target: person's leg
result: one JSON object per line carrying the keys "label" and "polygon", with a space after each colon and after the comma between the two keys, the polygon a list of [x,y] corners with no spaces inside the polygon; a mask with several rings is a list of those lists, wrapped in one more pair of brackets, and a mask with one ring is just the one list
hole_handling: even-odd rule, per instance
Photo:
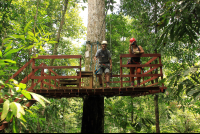
{"label": "person's leg", "polygon": [[[135,70],[135,68],[134,67],[130,67],[130,74],[134,74]],[[134,77],[130,77],[131,85],[132,86],[134,86]]]}
{"label": "person's leg", "polygon": [[102,86],[102,74],[103,72],[102,67],[97,74],[99,77],[99,82],[101,88]]}
{"label": "person's leg", "polygon": [[102,76],[103,75],[99,74],[99,83],[102,88]]}
{"label": "person's leg", "polygon": [[107,87],[110,87],[109,82],[110,84],[110,72],[109,68],[106,68],[105,71],[106,79]]}
{"label": "person's leg", "polygon": [[[137,86],[140,86],[140,83],[141,77],[137,77]],[[137,68],[137,69],[136,73],[139,74],[141,74],[141,68]]]}

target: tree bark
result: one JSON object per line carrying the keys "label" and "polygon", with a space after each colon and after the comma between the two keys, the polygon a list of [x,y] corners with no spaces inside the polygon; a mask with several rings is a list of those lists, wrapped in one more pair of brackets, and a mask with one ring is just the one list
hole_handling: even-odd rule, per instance
{"label": "tree bark", "polygon": [[156,123],[156,133],[160,133],[159,120],[159,113],[158,100],[158,95],[155,95],[154,98],[155,111]]}
{"label": "tree bark", "polygon": [[[53,55],[57,55],[57,51],[58,45],[60,38],[61,31],[64,24],[66,11],[67,11],[68,1],[69,0],[65,0],[64,5],[64,9],[62,13],[62,16],[59,28],[56,38],[57,43],[54,44],[54,48],[52,56]],[[50,66],[52,66],[55,59],[52,59],[50,62]]]}
{"label": "tree bark", "polygon": [[83,109],[82,126],[81,133],[104,133],[104,97],[98,96],[92,96],[90,97],[86,97],[84,100]]}
{"label": "tree bark", "polygon": [[[88,18],[87,37],[87,41],[91,42],[86,44],[86,52],[90,53],[89,54],[89,57],[85,57],[85,70],[88,71],[94,71],[96,63],[94,63],[94,57],[97,50],[97,42],[101,43],[101,41],[105,40],[105,1],[103,0],[88,0]],[[83,110],[82,125],[81,132],[84,133],[103,133],[104,131],[104,97],[100,96],[86,96],[84,99]],[[94,79],[93,84],[96,88],[97,84],[96,79]],[[98,44],[98,48],[100,48],[100,44]],[[96,78],[95,74],[93,77]]]}

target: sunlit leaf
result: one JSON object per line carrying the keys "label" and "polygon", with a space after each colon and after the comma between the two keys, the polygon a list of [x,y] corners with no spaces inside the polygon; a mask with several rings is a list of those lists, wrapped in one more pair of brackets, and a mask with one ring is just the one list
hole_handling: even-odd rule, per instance
{"label": "sunlit leaf", "polygon": [[6,100],[3,104],[3,110],[1,116],[1,121],[5,119],[7,115],[8,114],[10,101],[8,100]]}
{"label": "sunlit leaf", "polygon": [[4,83],[1,79],[0,82],[0,84],[4,85]]}
{"label": "sunlit leaf", "polygon": [[25,110],[31,114],[32,114],[34,113],[30,110],[26,109]]}
{"label": "sunlit leaf", "polygon": [[13,118],[13,114],[10,110],[7,115],[6,120],[8,122]]}
{"label": "sunlit leaf", "polygon": [[26,33],[28,29],[28,28],[31,24],[33,20],[30,20],[26,25],[24,29],[25,34]]}
{"label": "sunlit leaf", "polygon": [[45,51],[41,45],[40,48],[42,51]]}
{"label": "sunlit leaf", "polygon": [[16,61],[15,61],[8,59],[4,59],[4,61],[16,64]]}
{"label": "sunlit leaf", "polygon": [[14,38],[10,38],[9,36],[9,38],[5,38],[3,41],[3,43],[5,43],[10,40]]}
{"label": "sunlit leaf", "polygon": [[24,40],[25,40],[25,36],[23,35],[18,35],[14,34],[12,35],[11,36],[11,37],[18,38]]}
{"label": "sunlit leaf", "polygon": [[5,51],[3,52],[5,53],[11,49],[13,47],[11,45],[13,41],[12,40],[8,43],[10,44],[5,44],[5,46],[7,46]]}
{"label": "sunlit leaf", "polygon": [[26,84],[22,83],[18,83],[20,84],[18,86],[22,89],[26,89]]}
{"label": "sunlit leaf", "polygon": [[26,122],[25,118],[24,118],[23,114],[19,113],[21,114],[19,118],[21,120],[24,122]]}
{"label": "sunlit leaf", "polygon": [[32,96],[32,94],[36,95],[48,103],[50,103],[47,99],[40,95],[39,94],[31,93]]}
{"label": "sunlit leaf", "polygon": [[24,90],[22,90],[21,93],[29,100],[31,100],[32,99],[30,93],[28,91]]}
{"label": "sunlit leaf", "polygon": [[5,57],[13,53],[15,53],[19,51],[25,47],[20,47],[22,48],[14,49],[13,49],[7,52],[4,56]]}
{"label": "sunlit leaf", "polygon": [[41,99],[41,98],[38,94],[32,93],[31,92],[32,97],[36,100],[44,107],[45,107],[45,104],[43,99]]}
{"label": "sunlit leaf", "polygon": [[56,41],[49,41],[46,43],[52,44],[59,43]]}
{"label": "sunlit leaf", "polygon": [[0,56],[2,59],[2,51],[0,49]]}
{"label": "sunlit leaf", "polygon": [[16,102],[14,102],[10,103],[10,106],[9,106],[12,111],[13,115],[16,116],[17,116],[17,111],[18,113]]}

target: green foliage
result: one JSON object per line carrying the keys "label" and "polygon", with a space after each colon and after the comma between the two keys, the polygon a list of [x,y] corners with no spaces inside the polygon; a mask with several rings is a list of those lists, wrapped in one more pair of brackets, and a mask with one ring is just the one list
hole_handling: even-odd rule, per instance
{"label": "green foliage", "polygon": [[[4,100],[5,100],[3,104],[1,117],[1,121],[4,121],[5,118],[8,122],[12,119],[13,123],[12,121],[13,128],[13,132],[18,132],[15,125],[16,125],[15,121],[19,120],[22,123],[27,121],[24,118],[26,107],[22,106],[24,105],[24,103],[28,102],[28,100],[32,99],[32,96],[35,99],[45,107],[44,101],[45,102],[50,103],[50,102],[40,95],[29,92],[24,89],[26,89],[26,85],[21,83],[20,84],[16,84],[16,81],[13,82],[15,82],[14,86],[13,84],[5,84],[5,88],[1,89],[2,93],[2,96]],[[21,103],[21,100],[19,103],[14,101],[17,97],[18,99],[21,94],[26,94],[24,98],[21,99],[23,99],[23,103]],[[12,92],[5,91],[6,89],[10,89],[11,91]],[[6,97],[4,97],[4,94],[8,96]],[[9,97],[8,99],[6,98]],[[13,88],[10,88],[11,87]]]}
{"label": "green foliage", "polygon": [[[48,55],[52,54],[55,43],[59,43],[58,49],[58,53],[62,55],[69,55],[80,54],[85,55],[85,45],[80,46],[78,42],[73,45],[72,40],[79,39],[86,33],[78,13],[79,8],[85,9],[77,5],[80,0],[69,1],[68,9],[65,18],[64,24],[59,42],[54,41],[60,24],[62,9],[64,1],[55,0],[31,1],[24,1],[10,0],[0,2],[0,33],[1,37],[0,42],[2,45],[0,49],[0,75],[1,77],[0,84],[5,86],[1,91],[0,95],[4,100],[4,104],[0,107],[2,111],[1,120],[12,121],[12,132],[58,132],[62,133],[67,132],[80,132],[81,127],[82,107],[82,99],[78,98],[46,99],[39,95],[26,91],[26,88],[30,86],[30,81],[26,85],[21,83],[17,84],[13,80],[6,84],[5,81],[34,55]],[[121,9],[117,14],[111,14],[106,16],[106,39],[108,42],[108,49],[111,51],[113,63],[113,74],[119,74],[119,55],[128,53],[128,44],[131,37],[136,38],[138,44],[142,46],[146,53],[154,53],[156,48],[158,53],[162,54],[163,71],[165,79],[162,81],[167,88],[165,94],[159,94],[160,129],[162,133],[187,132],[200,132],[199,127],[199,97],[200,93],[199,88],[199,55],[199,42],[197,42],[199,31],[199,6],[198,1],[186,1],[178,2],[174,0],[168,1],[162,0],[154,1],[150,0],[144,1],[138,0],[134,1],[130,0],[123,0],[120,5]],[[156,132],[155,127],[155,118],[154,111],[153,96],[149,95],[136,98],[126,97],[115,97],[105,98],[105,132],[121,132],[128,133],[145,132],[152,133]],[[54,65],[69,65],[78,63],[78,61],[72,60],[55,60]],[[27,101],[33,98],[39,102],[35,104],[29,109],[24,106]],[[28,69],[23,71],[15,80],[19,81],[25,77],[32,71]],[[106,3],[106,9],[111,11],[115,9],[113,0],[108,0]],[[58,74],[72,74],[74,70],[68,71],[57,71]],[[20,101],[14,102],[22,93],[24,96]],[[158,18],[156,19],[155,15],[156,5],[157,9]],[[123,73],[130,73],[127,68]],[[149,59],[142,59],[143,63]],[[48,64],[48,60],[41,61]],[[43,107],[46,102],[51,103]],[[84,57],[83,60],[81,65],[84,66]],[[40,64],[36,60],[36,65]],[[10,132],[10,127],[6,132]],[[156,28],[159,29],[156,34]]]}
{"label": "green foliage", "polygon": [[[1,122],[5,120],[8,121],[12,120],[12,131],[9,127],[4,131],[11,132],[18,132],[23,130],[25,132],[29,131],[28,127],[26,127],[28,122],[26,116],[28,114],[32,115],[33,113],[24,106],[29,100],[34,99],[39,102],[39,107],[45,107],[45,103],[50,103],[49,101],[40,95],[26,91],[26,87],[30,87],[30,80],[26,85],[21,83],[17,84],[17,81],[20,81],[26,77],[31,71],[29,68],[23,70],[13,81],[9,81],[9,83],[4,83],[8,79],[20,68],[34,55],[47,55],[51,54],[55,43],[58,43],[55,39],[60,22],[62,10],[62,8],[64,1],[55,0],[45,1],[23,1],[11,0],[9,1],[4,1],[0,2],[1,17],[0,20],[0,33],[1,37],[0,42],[2,45],[0,48],[0,76],[1,78],[0,83],[4,86],[1,90],[1,98],[4,99],[4,103],[1,108],[2,108]],[[59,45],[58,50],[59,54],[67,55],[74,54],[79,54],[79,48],[74,49],[71,40],[74,39],[81,38],[84,33],[85,29],[83,26],[81,18],[79,16],[79,7],[77,3],[81,1],[78,0],[76,1],[69,1],[68,9],[65,18],[65,23],[61,32],[61,39],[59,40]],[[47,120],[42,117],[37,120],[38,115],[35,114],[32,119],[35,120],[36,118],[35,124],[39,123],[41,127],[46,127],[43,123]],[[54,64],[76,64],[77,61],[72,60],[70,61],[58,61]],[[56,131],[53,127],[57,125],[51,126],[54,132],[59,132],[61,126],[57,126]],[[19,97],[20,95],[24,95],[23,98]],[[13,100],[20,99],[16,102]],[[37,61],[35,65],[39,64]],[[44,62],[48,64],[48,62],[42,61]],[[52,119],[56,121],[56,118]],[[60,120],[57,120],[57,124]],[[66,73],[71,73],[70,71]]]}
{"label": "green foliage", "polygon": [[[65,133],[74,133],[80,132],[81,125],[82,109],[82,104],[83,102],[81,98],[73,98],[75,99],[70,98],[66,99],[67,98],[63,98],[61,99],[50,99],[48,100],[52,103],[48,105],[44,109],[41,104],[34,104],[30,109],[34,112],[30,113],[27,113],[25,117],[27,121],[25,125],[29,132],[35,133],[44,132],[50,133],[54,132]],[[20,131],[24,132],[28,131],[24,128]]]}
{"label": "green foliage", "polygon": [[188,1],[187,0],[179,1],[172,0],[165,3],[164,8],[165,9],[161,15],[160,13],[160,17],[157,23],[157,24],[160,29],[163,28],[164,28],[163,34],[161,35],[160,42],[162,42],[165,37],[169,36],[169,38],[173,41],[181,41],[185,43],[187,42],[192,43],[193,43],[197,42],[198,38],[199,31],[200,25],[199,18],[200,18],[199,14],[200,10],[199,1],[194,0]]}

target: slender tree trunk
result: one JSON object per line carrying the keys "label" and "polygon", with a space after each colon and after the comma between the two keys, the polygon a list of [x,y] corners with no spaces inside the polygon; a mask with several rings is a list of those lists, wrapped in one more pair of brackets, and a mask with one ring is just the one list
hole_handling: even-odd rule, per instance
{"label": "slender tree trunk", "polygon": [[[158,95],[155,95],[154,98],[155,111],[156,125],[156,133],[160,133],[159,120],[159,114],[158,99]],[[154,7],[155,5],[154,10],[154,18],[156,22],[157,19],[157,7],[158,9],[157,5],[157,1],[155,1],[155,3]],[[157,26],[155,26],[155,34],[157,34]],[[158,64],[158,62],[159,61],[155,60],[155,64]],[[158,72],[157,68],[155,73],[157,74]],[[155,45],[157,42],[157,38],[155,41]],[[157,49],[155,49],[155,53],[157,53]],[[158,79],[155,80],[157,84],[158,80]]]}
{"label": "slender tree trunk", "polygon": [[156,133],[160,133],[159,120],[159,113],[158,100],[158,95],[155,95],[154,98],[155,111],[156,125]]}
{"label": "slender tree trunk", "polygon": [[[97,50],[97,45],[97,41],[100,42],[105,39],[105,1],[103,0],[88,0],[88,18],[87,37],[87,41],[90,41],[90,43],[87,43],[86,47],[86,51],[89,55],[89,57],[85,56],[85,70],[88,71],[94,71],[95,68],[94,57]],[[86,96],[84,99],[83,110],[82,125],[81,132],[84,133],[103,133],[104,131],[104,97],[100,96]],[[96,88],[97,83],[95,79],[94,79],[93,83]],[[94,77],[95,78],[95,74]]]}
{"label": "slender tree trunk", "polygon": [[[64,3],[64,10],[62,12],[62,16],[59,28],[56,38],[57,43],[54,44],[54,48],[52,56],[53,55],[57,55],[57,51],[58,45],[60,38],[61,31],[64,24],[66,11],[67,11],[68,1],[69,0],[65,0]],[[50,62],[50,66],[52,66],[55,59],[52,59]]]}

